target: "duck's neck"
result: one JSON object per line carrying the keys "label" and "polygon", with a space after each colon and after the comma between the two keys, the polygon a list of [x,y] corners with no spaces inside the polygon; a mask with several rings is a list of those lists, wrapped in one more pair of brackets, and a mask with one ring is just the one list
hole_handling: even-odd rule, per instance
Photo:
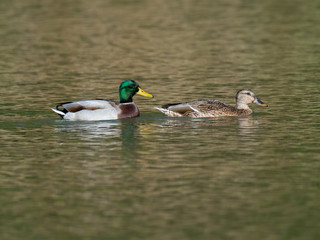
{"label": "duck's neck", "polygon": [[131,97],[127,99],[122,99],[120,96],[120,103],[128,103],[133,102],[132,97]]}
{"label": "duck's neck", "polygon": [[252,112],[252,111],[246,103],[237,103],[236,106],[237,112],[238,116],[242,116],[251,114]]}
{"label": "duck's neck", "polygon": [[237,110],[238,109],[242,109],[246,110],[250,109],[248,105],[248,104],[241,102],[237,102],[236,105]]}

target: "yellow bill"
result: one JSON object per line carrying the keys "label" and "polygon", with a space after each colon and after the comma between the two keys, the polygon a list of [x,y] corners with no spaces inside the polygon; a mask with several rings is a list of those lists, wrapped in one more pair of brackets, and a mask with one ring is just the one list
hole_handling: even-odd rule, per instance
{"label": "yellow bill", "polygon": [[150,94],[146,92],[139,87],[138,89],[140,90],[136,93],[139,95],[146,97],[152,97],[150,98],[154,97]]}

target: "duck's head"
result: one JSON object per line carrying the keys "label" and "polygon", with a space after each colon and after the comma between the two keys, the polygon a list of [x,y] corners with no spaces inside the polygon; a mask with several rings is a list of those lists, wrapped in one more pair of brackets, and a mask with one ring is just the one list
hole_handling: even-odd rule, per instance
{"label": "duck's head", "polygon": [[268,105],[264,103],[259,99],[257,97],[255,94],[255,93],[248,89],[241,89],[243,90],[239,90],[236,95],[236,100],[237,108],[241,109],[245,109],[248,108],[248,104],[253,103],[264,107],[268,107]]}
{"label": "duck's head", "polygon": [[132,102],[132,97],[136,94],[147,97],[153,97],[152,95],[144,91],[139,87],[138,83],[133,80],[124,80],[121,84],[119,88],[120,103],[125,103]]}

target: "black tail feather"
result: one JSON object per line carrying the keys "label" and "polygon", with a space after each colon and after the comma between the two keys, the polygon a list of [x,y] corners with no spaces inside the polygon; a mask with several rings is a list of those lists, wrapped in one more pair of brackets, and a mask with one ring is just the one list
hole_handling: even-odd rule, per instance
{"label": "black tail feather", "polygon": [[[63,104],[66,104],[64,103],[60,103],[56,105],[56,109],[66,114],[68,112],[65,108],[61,109],[58,108],[61,106],[63,107]],[[64,118],[64,115],[59,114],[60,117],[63,118]]]}

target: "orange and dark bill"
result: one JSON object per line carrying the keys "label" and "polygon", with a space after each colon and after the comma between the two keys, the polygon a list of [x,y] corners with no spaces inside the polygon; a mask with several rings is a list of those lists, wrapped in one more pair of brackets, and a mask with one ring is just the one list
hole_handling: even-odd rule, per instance
{"label": "orange and dark bill", "polygon": [[268,105],[264,103],[260,100],[257,98],[252,102],[255,104],[259,105],[263,107],[268,107]]}

